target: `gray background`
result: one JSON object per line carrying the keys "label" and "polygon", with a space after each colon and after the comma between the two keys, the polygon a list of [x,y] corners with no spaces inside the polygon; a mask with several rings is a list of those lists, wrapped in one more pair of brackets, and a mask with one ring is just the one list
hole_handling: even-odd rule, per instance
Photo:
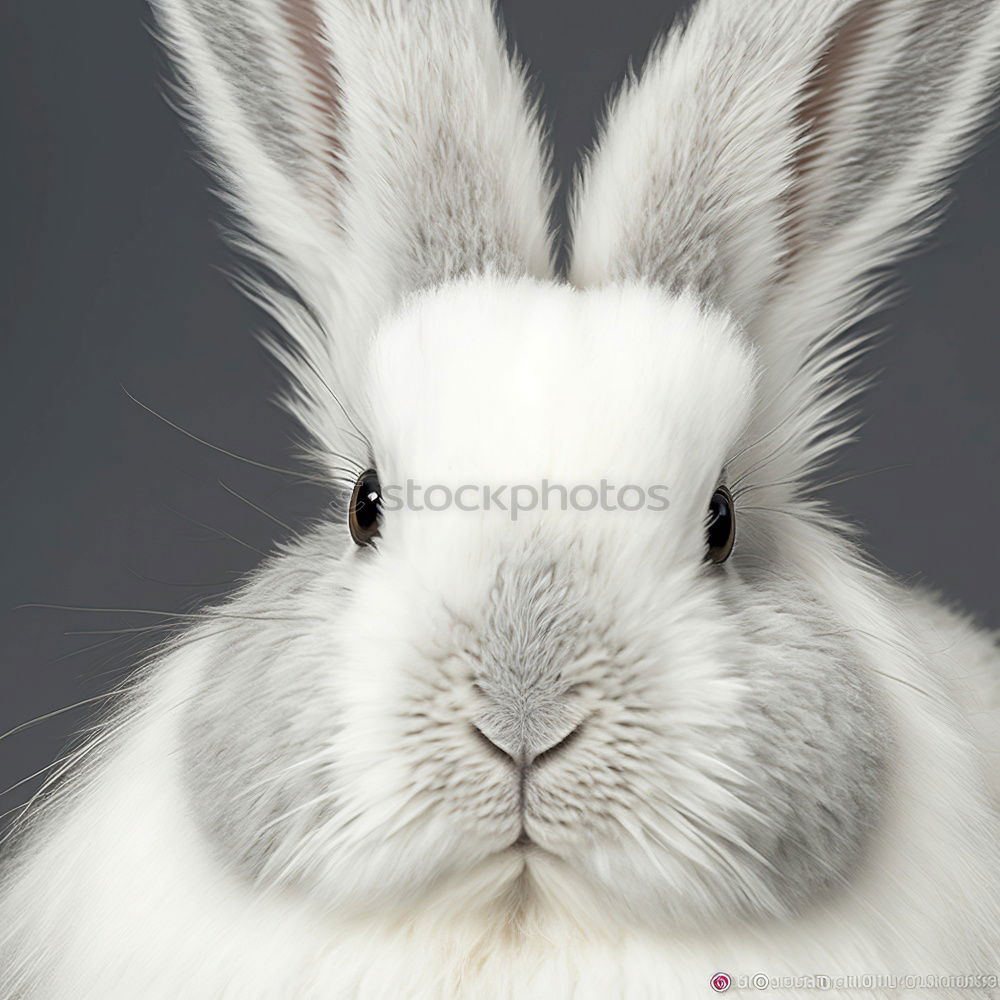
{"label": "gray background", "polygon": [[[162,618],[15,607],[29,602],[182,611],[227,591],[286,530],[222,487],[222,482],[294,527],[322,509],[324,494],[286,477],[261,471],[188,440],[129,401],[121,386],[169,418],[222,446],[267,464],[288,465],[296,430],[271,402],[279,376],[252,339],[265,319],[233,290],[224,273],[231,261],[213,226],[220,212],[190,154],[190,142],[159,93],[163,63],[145,27],[147,14],[140,0],[102,0],[98,3],[17,1],[2,4],[0,34],[3,233],[0,424],[4,540],[0,586],[0,732],[108,690],[162,633]],[[1000,434],[995,374],[1000,353],[995,320],[1000,242],[1000,144],[990,140],[959,179],[953,206],[931,249],[901,269],[906,298],[886,318],[892,331],[871,360],[885,372],[868,398],[864,440],[845,454],[833,475],[867,474],[828,492],[838,508],[866,527],[874,556],[896,573],[940,588],[992,626],[998,626],[996,501]],[[533,65],[551,117],[558,171],[565,177],[588,141],[609,89],[683,4],[651,0],[510,0],[501,4],[510,30]],[[87,707],[63,713],[0,741],[0,791],[50,763],[90,716]],[[0,813],[21,804],[38,782],[35,777],[0,797]]]}

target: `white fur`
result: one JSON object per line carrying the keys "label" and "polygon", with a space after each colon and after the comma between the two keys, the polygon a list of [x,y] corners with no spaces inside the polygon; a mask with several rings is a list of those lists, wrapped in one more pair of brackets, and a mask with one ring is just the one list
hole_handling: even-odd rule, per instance
{"label": "white fur", "polygon": [[[239,592],[163,651],[27,825],[5,869],[0,907],[0,996],[30,1000],[468,997],[590,1000],[708,996],[711,975],[994,974],[1000,966],[997,645],[962,618],[874,572],[831,517],[800,497],[806,471],[840,438],[829,407],[845,395],[835,333],[867,310],[857,295],[868,269],[908,240],[899,233],[940,194],[940,176],[984,106],[998,5],[988,3],[944,104],[857,218],[825,235],[823,177],[843,181],[837,144],[818,148],[795,208],[797,242],[784,243],[789,174],[777,169],[801,148],[794,116],[850,4],[768,1],[746,21],[743,4],[709,0],[620,101],[580,194],[572,285],[550,280],[544,218],[543,154],[485,4],[323,1],[290,9],[318,16],[342,104],[324,121],[282,6],[161,0],[163,24],[182,61],[201,130],[258,254],[293,287],[265,294],[297,346],[283,353],[296,384],[291,402],[332,472],[378,468],[383,484],[665,484],[671,505],[661,511],[388,511],[375,547],[357,548],[338,514],[267,561]],[[877,87],[906,45],[913,12],[887,0],[861,45],[861,64],[829,99],[831,128],[851,147],[852,114]],[[721,480],[735,487],[738,533],[733,557],[721,567],[704,561],[706,507]],[[523,772],[475,734],[500,712],[533,754],[578,725],[573,739]],[[274,74],[274,88],[253,83],[262,67]],[[933,996],[995,996],[938,988]],[[812,325],[791,322],[796,301]]]}

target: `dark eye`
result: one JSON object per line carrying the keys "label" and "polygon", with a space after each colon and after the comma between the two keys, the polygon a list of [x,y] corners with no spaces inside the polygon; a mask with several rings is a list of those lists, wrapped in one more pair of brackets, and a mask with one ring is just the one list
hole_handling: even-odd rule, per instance
{"label": "dark eye", "polygon": [[713,563],[720,564],[728,559],[733,549],[736,533],[735,513],[732,495],[726,486],[719,486],[712,496],[709,507],[706,532],[708,545],[706,558]]}
{"label": "dark eye", "polygon": [[362,546],[370,543],[378,534],[381,521],[382,502],[381,487],[377,473],[370,469],[360,475],[354,487],[351,497],[348,516],[350,532],[355,543]]}

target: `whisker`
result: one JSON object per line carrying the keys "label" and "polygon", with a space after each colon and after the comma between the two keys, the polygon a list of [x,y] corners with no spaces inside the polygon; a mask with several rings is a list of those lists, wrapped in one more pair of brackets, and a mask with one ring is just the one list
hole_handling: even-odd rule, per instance
{"label": "whisker", "polygon": [[781,509],[762,506],[748,506],[744,505],[739,509],[745,512],[764,512],[782,515],[797,518],[801,520],[808,520],[804,513],[787,509]]}
{"label": "whisker", "polygon": [[135,627],[112,629],[68,630],[61,633],[65,636],[95,636],[102,635],[115,636],[144,634],[176,628],[177,624],[173,622],[162,623]]}
{"label": "whisker", "polygon": [[[835,480],[830,480],[815,484],[803,483],[803,493],[807,495],[819,492],[823,490],[878,474],[912,467],[908,462],[879,468],[846,476]],[[738,490],[733,493],[734,500],[747,494],[764,489],[772,489],[796,485],[800,483],[799,478],[770,483],[751,484]]]}
{"label": "whisker", "polygon": [[87,645],[81,647],[62,654],[55,658],[54,663],[60,663],[77,656],[86,654],[109,645],[115,641],[114,636],[113,638]]}
{"label": "whisker", "polygon": [[795,439],[797,435],[792,434],[781,441],[776,448],[767,454],[764,458],[754,465],[749,468],[744,474],[731,484],[731,489],[736,489],[749,477],[761,471],[781,456],[783,452]]}
{"label": "whisker", "polygon": [[[73,754],[67,754],[47,764],[33,773],[19,780],[0,793],[0,799],[2,799],[18,788],[49,771],[53,768],[59,765],[69,758]],[[0,821],[10,813],[22,807],[18,805],[6,813],[0,813]]]}
{"label": "whisker", "polygon": [[181,612],[136,608],[61,605],[45,603],[28,603],[16,606],[14,610],[29,609],[55,610],[68,612],[133,614],[184,619],[213,621],[221,618],[242,621],[308,621],[317,622],[322,620],[317,616],[296,616],[256,614],[239,614],[213,609],[203,612]]}
{"label": "whisker", "polygon": [[184,514],[172,507],[165,504],[164,507],[173,514],[178,517],[206,530],[213,532],[237,544],[266,558],[270,556],[270,553],[260,549],[225,530],[206,523]]}
{"label": "whisker", "polygon": [[256,511],[274,523],[290,532],[294,531],[288,524],[264,509],[226,484],[223,480],[218,480],[220,486],[233,496],[242,501]]}
{"label": "whisker", "polygon": [[912,468],[912,463],[901,463],[883,467],[851,475],[835,480],[820,483],[808,488],[809,492],[828,489],[834,487],[882,473]]}
{"label": "whisker", "polygon": [[161,586],[184,589],[203,589],[225,587],[231,586],[233,581],[227,580],[204,582],[185,582],[166,580],[144,574],[130,566],[125,566],[126,571],[137,580],[146,583],[151,583]]}
{"label": "whisker", "polygon": [[23,807],[16,807],[0,815],[0,819],[4,819],[19,808],[20,812],[8,828],[0,842],[0,849],[22,828],[33,806],[42,799],[46,792],[65,775],[75,768],[96,749],[118,735],[120,727],[116,726],[104,731],[99,735],[65,757],[59,767],[51,773]]}
{"label": "whisker", "polygon": [[[733,465],[748,452],[756,448],[774,434],[776,433],[798,414],[793,410],[789,412],[776,424],[766,433],[759,438],[754,442],[746,446],[739,452],[728,460],[727,465]],[[777,402],[778,396],[772,401],[772,405]]]}
{"label": "whisker", "polygon": [[[293,352],[296,363],[305,365],[337,405],[349,424],[349,428],[369,455],[372,451],[371,444],[366,434],[357,424],[346,407],[307,352],[301,349],[300,345],[285,342],[279,349],[270,338],[264,338],[272,353],[277,349],[280,353]],[[228,275],[248,298],[272,317],[281,328],[288,329],[287,317],[281,314],[282,310],[276,310],[274,301],[268,294],[263,294],[260,282],[253,276],[237,271]],[[324,331],[324,324],[310,304],[294,292],[289,307],[302,311],[318,332]],[[291,291],[284,279],[272,273],[272,277],[278,277],[286,287],[286,291]]]}
{"label": "whisker", "polygon": [[71,705],[52,711],[20,724],[0,735],[0,742],[19,733],[51,719],[87,705],[106,700],[115,696],[119,691],[112,691],[100,695],[81,700]]}
{"label": "whisker", "polygon": [[226,456],[256,467],[309,482],[323,482],[316,476],[307,476],[304,472],[291,470],[256,461],[216,445],[196,435],[169,419],[135,397],[122,384],[121,389],[130,400],[152,415],[183,435],[210,449]]}

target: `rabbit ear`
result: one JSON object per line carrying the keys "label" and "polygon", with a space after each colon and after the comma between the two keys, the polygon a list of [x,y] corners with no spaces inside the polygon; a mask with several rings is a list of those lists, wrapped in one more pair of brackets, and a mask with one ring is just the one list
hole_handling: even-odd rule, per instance
{"label": "rabbit ear", "polygon": [[511,62],[487,0],[154,0],[160,28],[179,68],[185,100],[226,195],[240,218],[240,241],[277,280],[252,287],[283,325],[290,340],[275,348],[294,376],[290,404],[318,444],[332,450],[346,415],[331,394],[363,420],[363,404],[352,388],[364,346],[378,320],[408,293],[464,274],[485,271],[550,276],[548,163],[520,68]]}
{"label": "rabbit ear", "polygon": [[678,29],[654,52],[640,80],[629,81],[613,106],[599,146],[585,168],[576,198],[571,280],[583,286],[634,277],[694,291],[706,302],[734,313],[760,348],[765,380],[763,430],[784,424],[794,444],[786,474],[796,476],[816,465],[844,438],[843,406],[855,390],[841,377],[859,342],[844,344],[839,336],[883,303],[876,275],[929,230],[947,178],[987,115],[1000,61],[1000,2],[993,0],[703,0],[686,26]]}

